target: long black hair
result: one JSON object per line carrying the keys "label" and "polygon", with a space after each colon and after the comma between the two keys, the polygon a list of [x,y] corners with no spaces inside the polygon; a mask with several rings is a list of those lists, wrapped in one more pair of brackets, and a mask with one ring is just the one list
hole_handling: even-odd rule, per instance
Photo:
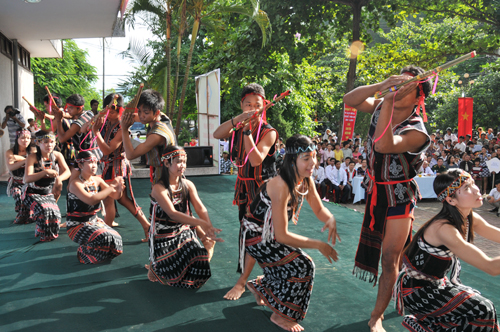
{"label": "long black hair", "polygon": [[[284,158],[283,163],[278,173],[288,186],[291,198],[290,202],[292,207],[296,208],[298,204],[298,194],[295,189],[297,185],[297,178],[299,174],[296,165],[296,161],[299,153],[293,153],[294,151],[297,152],[297,148],[301,148],[305,149],[310,146],[312,142],[310,138],[306,136],[298,134],[296,134],[286,140],[286,153]],[[310,177],[304,179],[304,191],[309,190],[310,186]]]}
{"label": "long black hair", "polygon": [[[16,131],[16,136],[15,143],[12,149],[14,155],[17,155],[19,152],[19,145],[18,140],[22,131],[23,131],[23,128],[19,127]],[[30,147],[33,140],[31,138],[31,134],[30,136],[30,143],[26,148],[26,152],[28,155],[30,151]],[[24,131],[26,131],[25,129]]]}
{"label": "long black hair", "polygon": [[[39,131],[35,133],[35,140],[37,140],[44,136],[51,134],[53,134],[53,132],[49,131],[39,130]],[[39,146],[37,144],[36,147],[36,151],[37,159],[39,162],[42,158],[41,154],[41,150]]]}
{"label": "long black hair", "polygon": [[[467,233],[467,220],[469,224],[468,238],[465,241],[472,243],[474,239],[473,221],[472,214],[472,209],[469,215],[465,216],[460,212],[456,206],[451,205],[444,199],[442,208],[440,212],[424,224],[416,233],[412,241],[405,250],[405,253],[413,252],[414,249],[417,244],[418,239],[432,223],[438,220],[446,220],[446,224],[451,225],[457,229],[464,238]],[[461,175],[461,170],[453,170],[439,174],[436,177],[433,186],[436,195],[438,195],[457,179]],[[454,197],[456,192],[449,196]]]}
{"label": "long black hair", "polygon": [[[173,198],[172,191],[170,186],[169,177],[169,171],[167,167],[162,161],[162,173],[159,182],[161,182],[167,190],[171,199]],[[184,175],[179,178],[179,184],[182,189],[182,195],[183,199],[187,199],[189,195],[189,191],[185,181]],[[171,145],[166,147],[163,151],[162,156],[170,152],[177,150],[184,150],[183,148],[175,145]],[[172,159],[169,159],[168,162],[170,164],[172,163]]]}

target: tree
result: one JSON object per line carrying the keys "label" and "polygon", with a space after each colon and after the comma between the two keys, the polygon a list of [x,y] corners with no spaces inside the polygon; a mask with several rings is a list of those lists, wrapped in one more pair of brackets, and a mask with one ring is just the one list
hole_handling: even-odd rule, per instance
{"label": "tree", "polygon": [[84,50],[80,49],[74,41],[70,40],[64,40],[64,53],[63,58],[32,58],[32,70],[34,77],[35,104],[41,105],[46,94],[45,86],[48,86],[51,92],[59,94],[63,100],[70,95],[76,93],[81,94],[85,99],[86,105],[90,110],[90,100],[95,99],[100,100],[100,95],[91,85],[97,81],[97,69],[88,63],[87,59],[88,53]]}
{"label": "tree", "polygon": [[[230,13],[236,13],[250,17],[253,21],[257,23],[262,32],[262,44],[265,45],[267,38],[267,34],[270,29],[270,23],[266,13],[259,9],[260,0],[240,1],[218,0],[189,0],[156,2],[147,0],[139,0],[133,6],[128,17],[130,22],[133,22],[134,15],[141,12],[145,12],[154,17],[156,23],[163,23],[163,17],[166,17],[166,51],[167,65],[164,73],[166,83],[167,113],[174,114],[168,109],[176,103],[170,103],[171,90],[177,91],[175,86],[173,90],[170,83],[171,67],[170,53],[171,27],[173,20],[174,8],[177,4],[180,9],[177,19],[179,29],[179,35],[178,50],[180,45],[184,30],[188,21],[186,15],[190,16],[192,20],[192,31],[190,37],[190,46],[186,61],[185,71],[178,108],[175,132],[179,134],[188,81],[191,70],[191,64],[195,45],[197,40],[200,27],[202,24],[208,30],[218,33],[224,30],[223,19],[225,14]],[[160,31],[157,24],[152,30]],[[176,82],[178,82],[179,73],[177,72]],[[179,58],[180,52],[178,52],[178,63],[180,63]]]}

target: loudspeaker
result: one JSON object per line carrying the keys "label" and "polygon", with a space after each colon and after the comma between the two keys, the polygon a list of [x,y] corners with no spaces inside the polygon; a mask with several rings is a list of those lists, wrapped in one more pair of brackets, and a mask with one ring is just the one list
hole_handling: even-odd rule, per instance
{"label": "loudspeaker", "polygon": [[184,147],[187,154],[187,168],[204,167],[213,167],[213,146],[196,146],[194,147]]}

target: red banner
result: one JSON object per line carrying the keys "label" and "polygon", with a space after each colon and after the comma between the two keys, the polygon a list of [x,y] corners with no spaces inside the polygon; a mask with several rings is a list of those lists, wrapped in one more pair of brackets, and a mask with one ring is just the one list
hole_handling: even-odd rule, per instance
{"label": "red banner", "polygon": [[469,97],[462,97],[458,99],[458,136],[466,136],[467,134],[472,135],[473,119],[473,98]]}
{"label": "red banner", "polygon": [[342,142],[352,138],[353,136],[355,124],[356,119],[357,111],[356,109],[351,107],[344,104],[343,128],[342,131],[342,139],[341,137]]}

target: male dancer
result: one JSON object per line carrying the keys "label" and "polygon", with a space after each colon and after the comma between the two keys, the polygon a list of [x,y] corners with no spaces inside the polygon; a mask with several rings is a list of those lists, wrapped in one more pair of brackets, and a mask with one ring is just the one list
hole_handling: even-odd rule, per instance
{"label": "male dancer", "polygon": [[162,168],[161,157],[163,150],[168,146],[176,143],[175,136],[166,124],[160,121],[161,110],[164,108],[165,104],[164,100],[160,93],[151,89],[142,92],[138,103],[138,116],[141,123],[149,125],[146,140],[135,148],[133,147],[128,130],[131,125],[135,122],[137,115],[130,113],[123,113],[121,121],[121,125],[123,145],[127,159],[132,160],[146,154],[146,162],[150,167],[151,183],[155,184],[160,180]]}
{"label": "male dancer", "polygon": [[[231,136],[231,130],[236,127],[239,123],[251,118],[251,122],[236,131],[231,153],[237,164],[243,167],[238,167],[238,175],[235,188],[235,196],[233,204],[238,204],[240,224],[250,205],[257,193],[260,185],[276,175],[276,163],[275,152],[278,135],[277,131],[273,128],[263,119],[262,127],[258,138],[259,124],[259,117],[251,117],[265,106],[265,92],[261,85],[255,84],[249,84],[243,88],[240,104],[243,112],[236,117],[232,118],[219,126],[212,135],[217,139],[223,139]],[[247,280],[255,264],[255,260],[250,255],[245,254],[244,269],[239,262],[237,271],[242,273],[235,285],[224,297],[229,300],[238,300],[244,291]]]}
{"label": "male dancer", "polygon": [[368,167],[364,181],[367,188],[367,203],[353,273],[362,279],[376,284],[378,275],[378,267],[381,251],[382,253],[382,272],[380,276],[377,299],[368,324],[372,332],[385,331],[382,326],[383,314],[388,305],[401,263],[400,258],[405,245],[411,238],[411,230],[415,203],[420,197],[418,187],[413,179],[424,160],[420,153],[426,149],[430,141],[422,120],[418,114],[419,110],[430,90],[430,82],[419,83],[415,82],[402,87],[397,93],[392,92],[386,95],[384,99],[378,100],[371,98],[375,93],[392,87],[424,72],[420,67],[408,66],[401,70],[401,75],[393,76],[381,83],[356,88],[344,96],[345,103],[361,111],[372,114],[367,150]]}

